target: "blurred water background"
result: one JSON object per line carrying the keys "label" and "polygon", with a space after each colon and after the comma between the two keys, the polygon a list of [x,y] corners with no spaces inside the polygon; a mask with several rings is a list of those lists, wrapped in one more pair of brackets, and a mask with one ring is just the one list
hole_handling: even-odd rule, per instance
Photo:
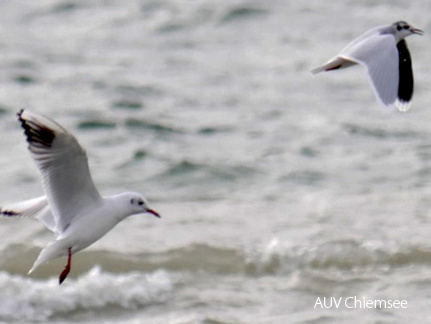
{"label": "blurred water background", "polygon": [[[26,149],[25,141],[15,115],[20,108],[28,108],[56,119],[75,134],[87,151],[94,180],[104,195],[129,190],[141,191],[163,217],[135,216],[127,219],[97,243],[74,257],[71,275],[60,288],[56,279],[66,263],[65,259],[56,260],[38,269],[31,277],[26,274],[43,246],[54,237],[38,221],[2,219],[0,226],[0,323],[170,323],[174,324],[275,323],[431,323],[431,218],[431,153],[430,68],[431,2],[423,0],[349,1],[221,0],[85,0],[2,0],[0,4],[0,202],[12,202],[39,196],[42,192],[38,172]],[[363,67],[312,76],[309,71],[332,57],[356,36],[375,26],[387,24],[403,19],[426,31],[423,37],[413,36],[406,39],[412,54],[416,84],[412,108],[407,114],[382,109],[375,99]],[[407,309],[314,309],[318,296],[408,300]]]}

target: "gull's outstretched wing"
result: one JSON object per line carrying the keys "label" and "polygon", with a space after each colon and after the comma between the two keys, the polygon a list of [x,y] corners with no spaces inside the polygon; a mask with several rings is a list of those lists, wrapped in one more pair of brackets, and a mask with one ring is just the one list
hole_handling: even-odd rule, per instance
{"label": "gull's outstretched wing", "polygon": [[48,202],[45,195],[41,197],[35,198],[17,203],[9,204],[4,205],[0,206],[0,215],[8,217],[22,217],[37,218],[41,211],[48,207]]}
{"label": "gull's outstretched wing", "polygon": [[344,59],[353,61],[362,64],[367,68],[372,86],[378,100],[386,106],[392,106],[395,102],[398,96],[399,74],[399,57],[395,39],[391,34],[374,33],[368,33],[368,37],[364,37],[346,47],[338,56]]}
{"label": "gull's outstretched wing", "polygon": [[22,109],[18,114],[19,120],[25,131],[29,150],[41,173],[43,186],[52,215],[56,225],[56,232],[61,233],[72,221],[75,216],[85,209],[90,207],[97,203],[102,199],[93,182],[90,173],[86,154],[83,148],[79,144],[75,137],[56,122],[42,115],[36,114]]}
{"label": "gull's outstretched wing", "polygon": [[4,205],[0,206],[0,215],[2,216],[14,218],[16,217],[33,218],[40,220],[48,229],[54,232],[58,235],[59,234],[54,217],[53,216],[47,200],[46,196],[43,196],[16,203]]}
{"label": "gull's outstretched wing", "polygon": [[323,71],[328,71],[343,68],[349,67],[358,63],[360,63],[356,60],[347,59],[342,56],[343,53],[348,53],[352,49],[357,47],[364,43],[367,39],[375,35],[379,35],[381,27],[376,27],[361,35],[352,41],[336,56],[331,59],[323,65],[316,68],[311,71],[312,74],[316,74]]}

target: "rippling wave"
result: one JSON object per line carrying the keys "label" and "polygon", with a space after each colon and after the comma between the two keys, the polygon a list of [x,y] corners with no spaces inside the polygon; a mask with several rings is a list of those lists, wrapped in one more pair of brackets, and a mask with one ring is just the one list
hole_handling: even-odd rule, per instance
{"label": "rippling wave", "polygon": [[117,275],[104,272],[99,267],[95,267],[75,280],[71,278],[69,286],[59,287],[56,278],[45,280],[35,280],[5,273],[0,271],[0,321],[18,321],[22,322],[31,321],[43,322],[53,317],[63,316],[90,311],[103,311],[114,308],[129,309],[133,310],[150,305],[164,302],[172,290],[176,279],[164,271],[145,274],[135,272]]}
{"label": "rippling wave", "polygon": [[[379,277],[407,268],[425,266],[431,266],[431,249],[419,246],[391,247],[369,243],[362,243],[354,240],[332,241],[320,245],[299,247],[274,239],[258,249],[234,249],[226,247],[198,244],[157,253],[142,253],[127,255],[101,251],[82,252],[76,259],[75,273],[64,286],[59,286],[56,275],[45,278],[35,279],[31,277],[10,274],[4,271],[0,273],[0,319],[4,321],[19,321],[34,320],[42,322],[47,319],[98,310],[109,313],[109,309],[117,309],[121,312],[159,304],[167,303],[174,290],[182,285],[194,285],[196,280],[200,281],[215,278],[248,277],[251,281],[272,276],[292,281],[292,288],[312,291],[333,285],[355,285],[361,282],[369,282]],[[45,266],[52,275],[60,270]],[[431,278],[425,279],[422,284],[431,284]],[[23,253],[22,258],[28,258],[28,254]],[[17,260],[16,264],[27,262]],[[98,265],[91,268],[95,261]]]}
{"label": "rippling wave", "polygon": [[[88,270],[95,261],[106,271],[114,273],[132,272],[137,269],[148,272],[156,271],[162,269],[174,272],[199,272],[224,275],[237,274],[260,276],[271,274],[281,275],[288,274],[294,271],[310,269],[318,270],[323,272],[330,269],[340,271],[384,271],[409,266],[426,266],[431,265],[431,247],[411,245],[407,246],[387,246],[370,242],[359,242],[354,240],[330,241],[319,245],[301,246],[293,246],[289,243],[274,239],[260,248],[246,249],[236,249],[214,245],[196,244],[155,253],[122,254],[105,251],[89,251],[79,253],[75,263],[75,272],[82,273]],[[14,271],[26,274],[29,264],[28,259],[34,258],[38,252],[34,249],[28,250],[22,246],[17,245],[12,247],[18,253],[8,257],[9,261],[12,257],[15,264]],[[62,262],[56,260],[55,265],[45,265],[45,270],[53,274]],[[11,269],[4,260],[2,266],[6,269]],[[20,268],[15,267],[20,264]]]}

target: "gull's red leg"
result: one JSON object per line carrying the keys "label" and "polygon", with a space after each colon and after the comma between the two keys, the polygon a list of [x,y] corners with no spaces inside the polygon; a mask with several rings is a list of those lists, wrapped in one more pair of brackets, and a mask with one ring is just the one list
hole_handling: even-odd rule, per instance
{"label": "gull's red leg", "polygon": [[66,278],[70,271],[71,267],[71,255],[72,257],[71,247],[69,247],[68,252],[68,262],[66,266],[62,272],[59,277],[59,284],[61,285],[62,283]]}

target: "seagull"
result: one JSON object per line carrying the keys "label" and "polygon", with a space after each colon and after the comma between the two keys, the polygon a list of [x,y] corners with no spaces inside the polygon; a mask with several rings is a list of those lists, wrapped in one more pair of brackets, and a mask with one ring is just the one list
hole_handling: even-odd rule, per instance
{"label": "seagull", "polygon": [[112,196],[102,197],[93,182],[91,176],[85,151],[72,134],[56,122],[48,117],[25,110],[20,110],[17,114],[28,143],[28,148],[41,174],[44,196],[0,207],[0,215],[11,217],[31,217],[39,220],[56,235],[56,239],[50,243],[43,249],[29,272],[29,274],[42,264],[52,259],[64,256],[68,258],[67,264],[59,277],[60,286],[70,272],[72,255],[84,249],[100,239],[116,225],[127,217],[135,214],[148,213],[160,218],[159,214],[150,208],[142,195],[132,192],[127,192]]}
{"label": "seagull", "polygon": [[408,111],[413,94],[414,83],[413,76],[411,59],[407,44],[404,38],[413,34],[423,35],[423,31],[413,27],[404,21],[399,21],[387,26],[376,27],[368,31],[354,40],[335,57],[322,66],[316,68],[311,71],[314,74],[324,71],[329,71],[337,69],[349,67],[356,64],[362,64],[367,68],[372,87],[379,102],[385,106],[391,106],[395,105],[402,112]]}

